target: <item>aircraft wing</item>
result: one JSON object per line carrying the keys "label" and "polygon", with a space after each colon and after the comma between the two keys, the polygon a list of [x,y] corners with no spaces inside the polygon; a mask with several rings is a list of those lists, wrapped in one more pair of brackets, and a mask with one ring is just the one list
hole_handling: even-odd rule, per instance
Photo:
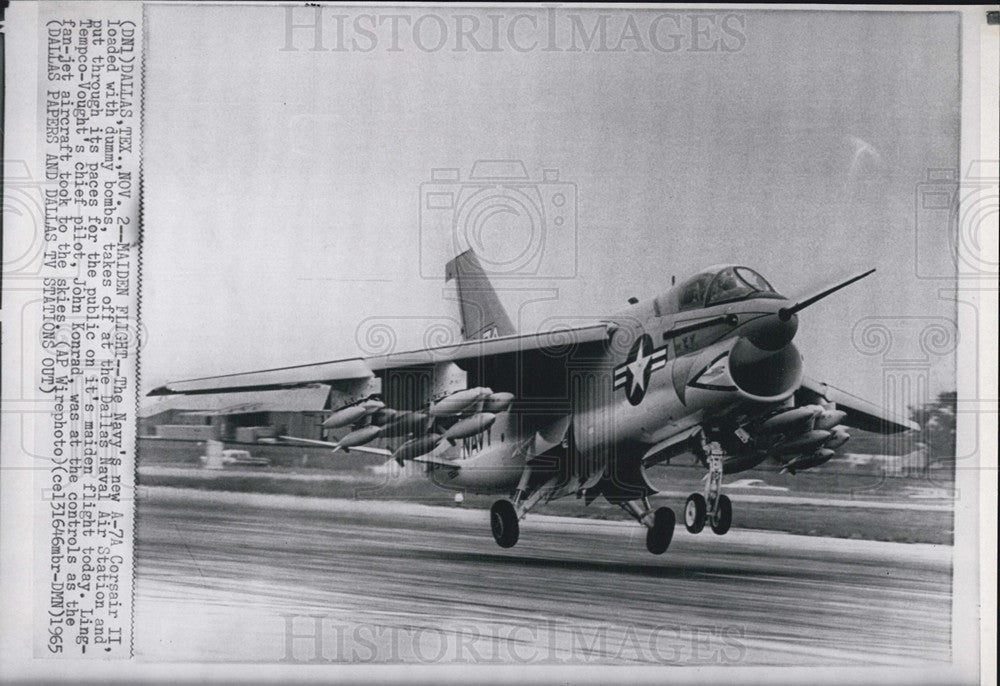
{"label": "aircraft wing", "polygon": [[413,458],[412,461],[415,462],[428,465],[434,468],[438,468],[454,470],[461,470],[461,464],[457,462],[428,454],[424,456]]}
{"label": "aircraft wing", "polygon": [[597,324],[548,332],[471,340],[450,345],[362,358],[355,358],[171,382],[152,391],[147,395],[154,396],[272,390],[316,384],[368,379],[392,370],[427,367],[439,363],[454,362],[464,369],[474,369],[477,382],[486,384],[506,378],[514,368],[524,377],[534,377],[556,366],[560,368],[559,360],[572,355],[585,354],[590,347],[605,344],[614,330],[611,324]]}
{"label": "aircraft wing", "polygon": [[864,430],[883,434],[898,433],[910,430],[919,431],[920,427],[914,422],[894,414],[874,404],[828,384],[805,377],[795,396],[799,404],[807,404],[825,402],[835,403],[836,407],[846,413],[844,424]]}
{"label": "aircraft wing", "polygon": [[327,447],[335,449],[339,448],[346,452],[353,451],[384,456],[391,456],[392,452],[385,449],[362,446],[354,446],[347,448],[341,448],[337,443],[326,441],[288,436],[279,436],[284,441],[296,442],[311,445]]}
{"label": "aircraft wing", "polygon": [[160,396],[180,394],[218,393],[263,390],[271,390],[308,385],[325,381],[347,381],[372,377],[372,372],[365,364],[361,357],[336,361],[201,378],[172,382],[148,392],[148,396]]}

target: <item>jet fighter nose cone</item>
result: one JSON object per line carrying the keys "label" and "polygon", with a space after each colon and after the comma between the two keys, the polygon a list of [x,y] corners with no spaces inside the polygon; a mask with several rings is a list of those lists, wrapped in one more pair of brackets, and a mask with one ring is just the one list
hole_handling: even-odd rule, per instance
{"label": "jet fighter nose cone", "polygon": [[757,348],[767,351],[779,351],[792,341],[797,331],[798,323],[798,318],[795,314],[785,317],[780,313],[764,316],[752,323],[750,329],[744,336]]}

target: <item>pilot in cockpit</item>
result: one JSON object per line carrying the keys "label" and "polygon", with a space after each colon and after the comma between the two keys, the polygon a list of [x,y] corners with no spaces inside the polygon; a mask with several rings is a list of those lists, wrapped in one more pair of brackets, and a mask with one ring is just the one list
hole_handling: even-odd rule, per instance
{"label": "pilot in cockpit", "polygon": [[752,297],[780,297],[765,279],[751,269],[744,267],[725,267],[711,269],[693,277],[681,285],[677,303],[679,311],[711,306]]}

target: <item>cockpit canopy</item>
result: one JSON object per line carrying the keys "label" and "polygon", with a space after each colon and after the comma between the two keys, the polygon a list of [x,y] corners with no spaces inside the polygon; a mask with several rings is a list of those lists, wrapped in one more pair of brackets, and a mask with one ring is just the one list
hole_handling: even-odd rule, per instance
{"label": "cockpit canopy", "polygon": [[739,266],[726,267],[709,269],[690,278],[677,287],[677,310],[682,311],[711,306],[745,299],[762,297],[777,298],[781,297],[762,276],[750,268]]}

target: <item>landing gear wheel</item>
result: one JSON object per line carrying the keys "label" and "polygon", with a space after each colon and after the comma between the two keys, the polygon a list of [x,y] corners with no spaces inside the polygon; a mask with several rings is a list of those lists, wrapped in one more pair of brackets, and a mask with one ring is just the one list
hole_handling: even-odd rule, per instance
{"label": "landing gear wheel", "polygon": [[517,513],[513,504],[507,500],[498,500],[491,506],[491,527],[493,536],[498,545],[504,548],[511,548],[517,543],[519,536],[519,526]]}
{"label": "landing gear wheel", "polygon": [[732,521],[732,504],[730,499],[725,495],[720,495],[717,506],[717,510],[711,521],[711,527],[714,533],[718,535],[724,535],[730,528]]}
{"label": "landing gear wheel", "polygon": [[684,512],[685,522],[685,526],[690,533],[696,534],[702,531],[705,525],[707,518],[707,502],[703,495],[699,493],[693,493],[687,499]]}
{"label": "landing gear wheel", "polygon": [[656,555],[660,555],[666,551],[672,539],[673,534],[676,521],[674,513],[671,509],[664,507],[660,507],[655,511],[653,526],[647,530],[647,534],[646,545],[649,552]]}

